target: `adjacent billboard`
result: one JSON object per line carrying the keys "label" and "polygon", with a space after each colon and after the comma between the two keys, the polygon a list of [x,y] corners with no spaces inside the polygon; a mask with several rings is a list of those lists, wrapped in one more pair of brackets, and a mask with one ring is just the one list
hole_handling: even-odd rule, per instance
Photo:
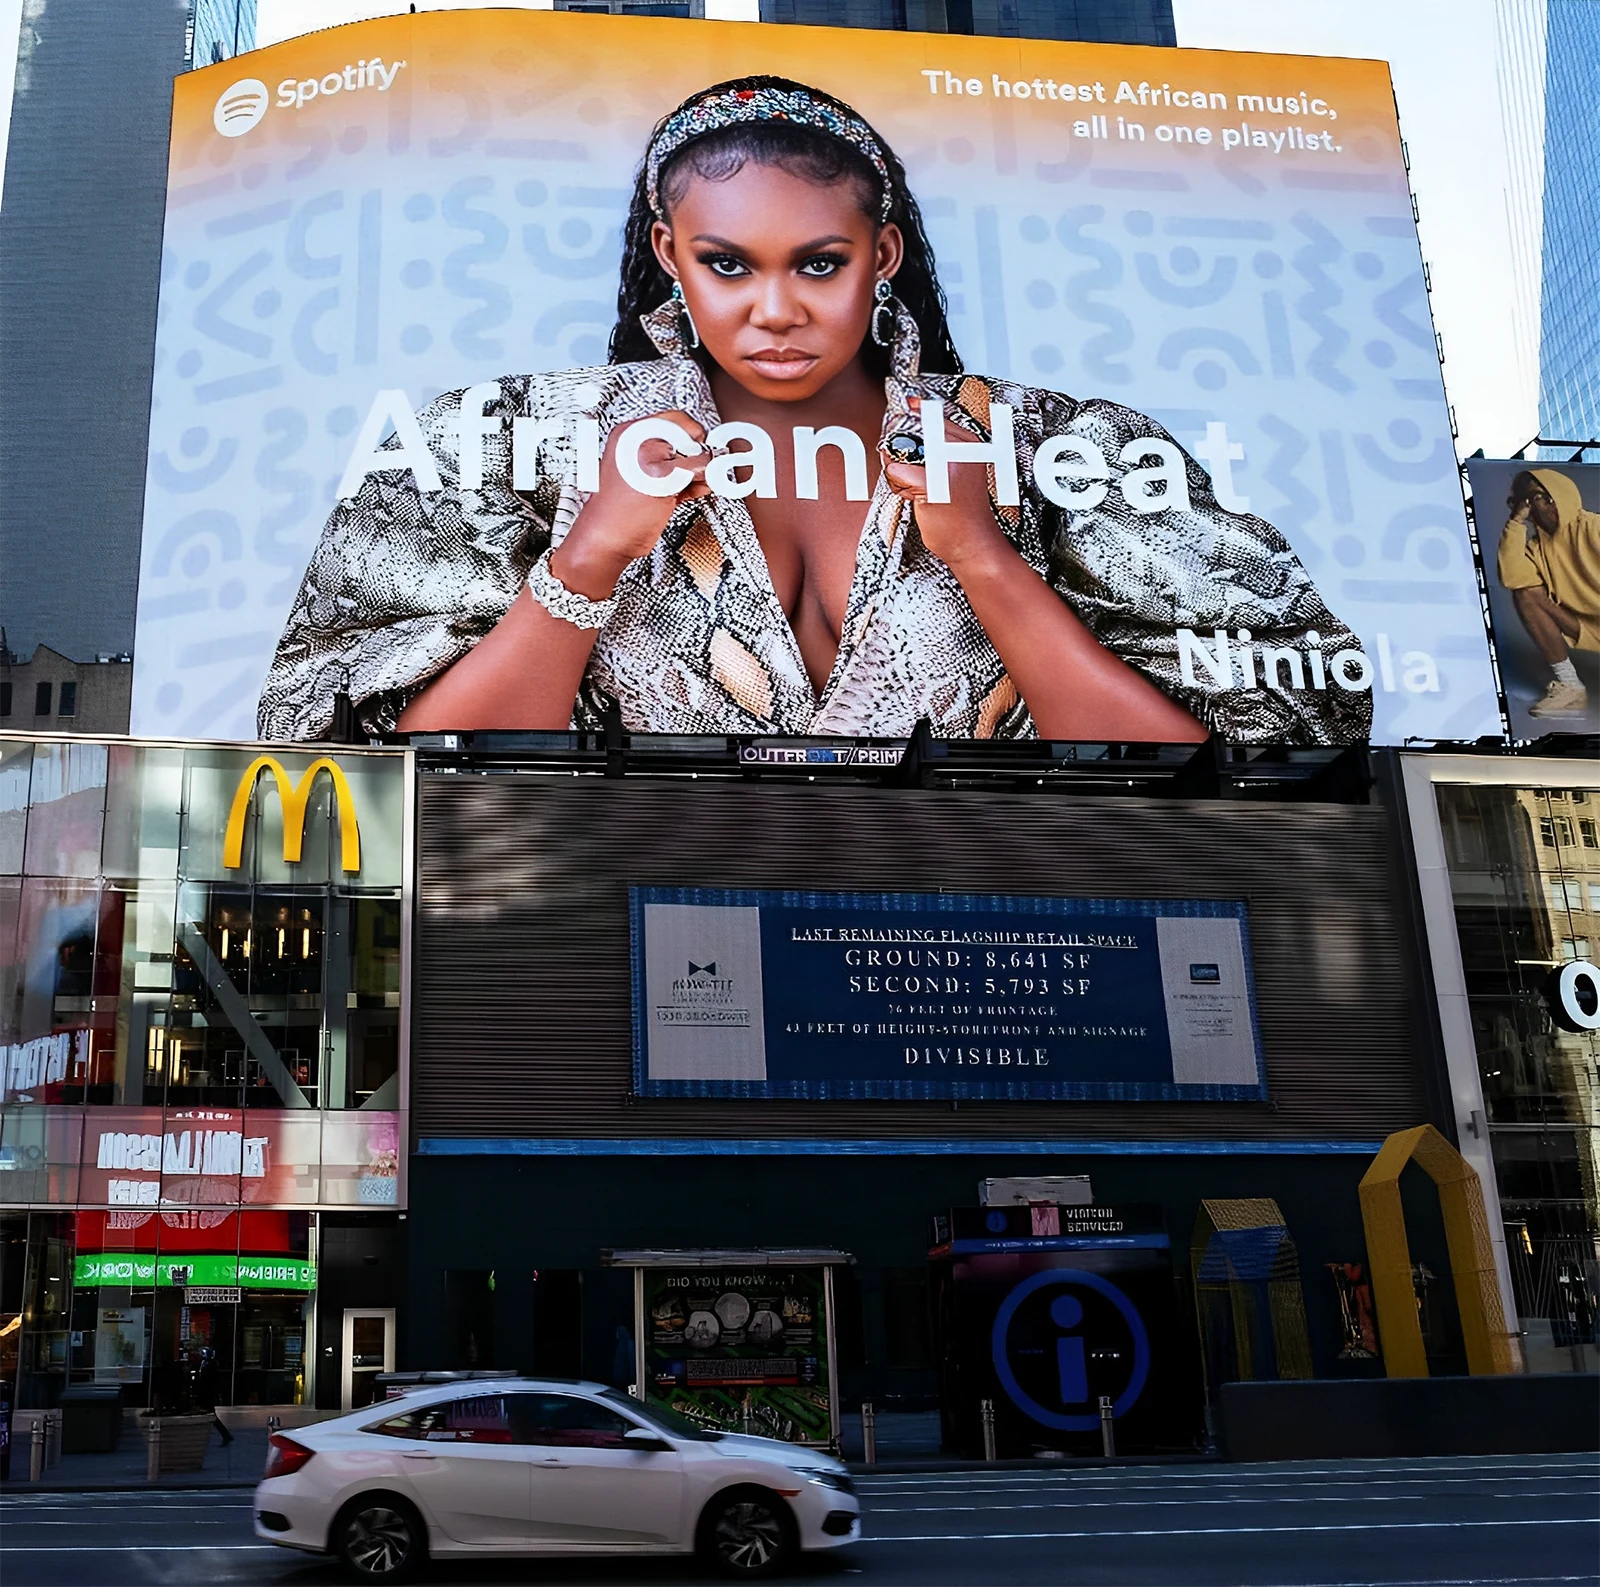
{"label": "adjacent billboard", "polygon": [[1513,738],[1529,741],[1553,733],[1600,732],[1600,465],[1472,459],[1466,464],[1485,569],[1492,627]]}
{"label": "adjacent billboard", "polygon": [[1325,744],[1494,733],[1498,712],[1388,73],[1374,62],[529,12],[463,11],[403,16],[314,33],[177,82],[133,704],[134,731],[311,741],[327,733],[341,688],[370,729],[597,726],[614,702],[632,732],[904,737],[925,716],[936,735]]}
{"label": "adjacent billboard", "polygon": [[930,1099],[1256,1100],[1266,1096],[1244,904],[1212,900],[1061,899],[951,894],[854,894],[636,887],[630,889],[635,1091],[651,1096]]}

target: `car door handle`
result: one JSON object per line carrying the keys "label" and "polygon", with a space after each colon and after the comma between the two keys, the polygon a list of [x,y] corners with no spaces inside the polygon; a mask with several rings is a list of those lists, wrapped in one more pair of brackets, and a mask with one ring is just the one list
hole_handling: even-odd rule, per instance
{"label": "car door handle", "polygon": [[570,1464],[556,1457],[545,1457],[535,1463],[539,1466],[546,1469],[567,1469]]}
{"label": "car door handle", "polygon": [[410,1452],[403,1452],[403,1458],[408,1460],[423,1461],[434,1461],[437,1457],[433,1453]]}

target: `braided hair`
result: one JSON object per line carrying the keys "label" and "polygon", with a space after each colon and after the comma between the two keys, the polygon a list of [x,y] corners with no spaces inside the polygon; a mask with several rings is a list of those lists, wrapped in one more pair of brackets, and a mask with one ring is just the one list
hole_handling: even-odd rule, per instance
{"label": "braided hair", "polygon": [[[725,181],[749,163],[779,168],[820,186],[848,182],[856,189],[861,208],[876,221],[881,214],[882,180],[870,161],[854,146],[816,127],[777,120],[736,124],[710,132],[685,144],[662,165],[658,181],[660,202],[667,213],[683,196],[691,177]],[[899,227],[904,240],[903,259],[891,285],[918,326],[924,371],[957,374],[963,369],[947,324],[945,295],[937,277],[933,250],[900,159],[878,138],[890,179],[888,219]],[[626,225],[617,302],[618,319],[610,337],[609,358],[612,363],[654,360],[660,355],[639,321],[671,294],[673,283],[657,258],[650,239],[655,216],[648,195],[645,161],[640,163]],[[735,91],[773,87],[803,93],[860,120],[856,112],[824,92],[775,75],[756,75],[718,84],[692,96],[685,104]],[[873,374],[888,374],[888,353],[867,337],[861,354]],[[704,348],[694,355],[706,361]]]}

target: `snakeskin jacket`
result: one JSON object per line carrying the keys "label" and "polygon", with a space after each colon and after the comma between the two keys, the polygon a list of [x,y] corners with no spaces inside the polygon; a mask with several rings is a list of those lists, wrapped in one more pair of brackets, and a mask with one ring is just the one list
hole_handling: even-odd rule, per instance
{"label": "snakeskin jacket", "polygon": [[[679,505],[655,549],[624,572],[574,706],[574,727],[596,729],[614,700],[629,731],[678,734],[906,737],[924,716],[936,738],[1035,736],[1031,718],[953,574],[921,544],[912,512],[879,479],[865,513],[837,658],[821,695],[814,690],[743,501],[710,495]],[[1360,644],[1331,613],[1283,536],[1263,519],[1222,510],[1203,469],[1184,454],[1190,506],[1136,515],[1116,487],[1131,468],[1115,461],[1129,439],[1171,436],[1151,419],[1118,405],[981,377],[920,374],[915,324],[901,310],[887,385],[885,435],[920,432],[907,398],[940,398],[951,421],[987,442],[990,403],[1013,407],[1021,504],[994,504],[995,517],[1014,546],[1105,645],[1232,744],[1339,744],[1363,741],[1371,730],[1370,694],[1257,681],[1255,673],[1184,664],[1177,631],[1248,630],[1255,645],[1332,653]],[[267,740],[316,740],[330,730],[335,690],[346,687],[366,731],[392,732],[406,703],[496,626],[524,585],[532,561],[565,536],[585,502],[570,441],[547,444],[534,488],[512,488],[509,422],[483,440],[483,487],[461,489],[457,468],[459,391],[430,403],[417,414],[444,488],[420,493],[409,470],[370,475],[329,517],[290,612],[258,703],[258,732]],[[488,418],[594,416],[601,434],[671,408],[685,411],[710,430],[720,422],[706,375],[677,339],[676,318],[665,305],[643,320],[663,356],[653,361],[501,379]],[[1061,509],[1037,492],[1030,465],[1041,442],[1057,434],[1086,437],[1110,460],[1111,488],[1094,510]]]}

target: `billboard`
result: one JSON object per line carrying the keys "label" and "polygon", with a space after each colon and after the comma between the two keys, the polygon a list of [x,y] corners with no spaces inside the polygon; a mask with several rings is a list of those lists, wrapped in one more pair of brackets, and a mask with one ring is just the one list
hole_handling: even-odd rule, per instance
{"label": "billboard", "polygon": [[1485,570],[1491,622],[1513,738],[1529,741],[1553,733],[1593,733],[1600,730],[1600,465],[1471,459],[1466,464]]}
{"label": "billboard", "polygon": [[1473,737],[1498,728],[1497,705],[1388,75],[1381,63],[551,13],[463,11],[383,19],[304,36],[177,82],[132,711],[135,732],[308,740],[327,734],[341,687],[368,729],[595,727],[614,702],[631,732],[904,737],[923,716],[939,735],[1305,744]]}
{"label": "billboard", "polygon": [[1266,1095],[1244,904],[1228,901],[1033,898],[953,894],[853,894],[630,887],[635,1091],[651,1096],[938,1099],[1259,1100]]}
{"label": "billboard", "polygon": [[798,1444],[827,1445],[833,1433],[825,1269],[818,1267],[785,1267],[775,1264],[772,1268],[723,1270],[651,1268],[643,1269],[645,1391],[650,1397],[711,1430],[754,1433]]}

